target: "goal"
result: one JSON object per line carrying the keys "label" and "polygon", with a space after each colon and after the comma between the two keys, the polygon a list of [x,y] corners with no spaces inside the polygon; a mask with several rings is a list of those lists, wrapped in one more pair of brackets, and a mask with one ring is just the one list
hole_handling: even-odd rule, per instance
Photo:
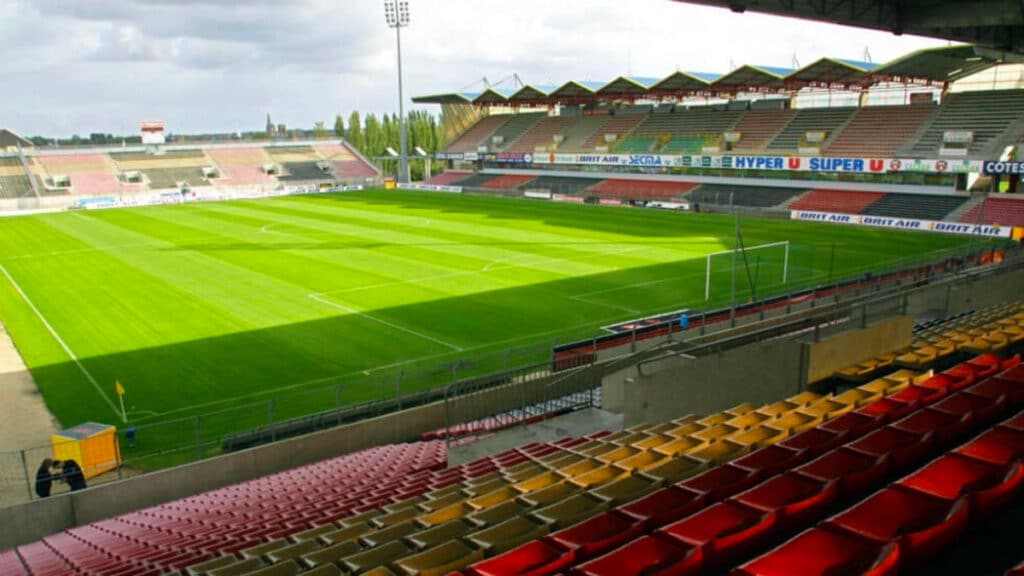
{"label": "goal", "polygon": [[756,294],[758,289],[785,286],[789,276],[790,240],[777,242],[711,253],[707,255],[705,301],[710,300],[713,295],[731,292],[734,272],[737,292],[743,294]]}

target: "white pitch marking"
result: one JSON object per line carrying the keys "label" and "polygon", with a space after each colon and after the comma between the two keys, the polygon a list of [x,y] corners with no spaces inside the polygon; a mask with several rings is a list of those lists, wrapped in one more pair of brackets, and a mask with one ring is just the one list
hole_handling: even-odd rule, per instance
{"label": "white pitch marking", "polygon": [[3,264],[0,264],[0,270],[48,331],[69,357],[76,365],[89,382],[117,416],[120,416],[120,412],[109,397],[104,393],[91,373],[85,368],[76,355],[47,320],[11,275]]}
{"label": "white pitch marking", "polygon": [[316,294],[309,294],[308,297],[323,304],[354,314],[364,317],[368,319],[401,331],[411,334],[444,346],[456,351],[463,351],[464,348],[433,337],[429,335],[395,324],[368,314],[351,307],[324,298]]}
{"label": "white pitch marking", "polygon": [[26,254],[13,256],[2,259],[5,261],[9,261],[57,256],[79,254],[93,252],[108,252],[120,249],[131,248],[153,247],[153,243],[131,243],[101,247],[86,248],[63,250],[32,254]]}

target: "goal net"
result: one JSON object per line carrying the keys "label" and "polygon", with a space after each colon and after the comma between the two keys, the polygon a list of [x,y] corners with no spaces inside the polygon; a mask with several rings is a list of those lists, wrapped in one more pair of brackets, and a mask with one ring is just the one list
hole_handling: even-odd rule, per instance
{"label": "goal net", "polygon": [[790,255],[790,241],[784,241],[707,254],[705,300],[731,295],[734,275],[737,298],[748,298],[786,285],[789,277]]}

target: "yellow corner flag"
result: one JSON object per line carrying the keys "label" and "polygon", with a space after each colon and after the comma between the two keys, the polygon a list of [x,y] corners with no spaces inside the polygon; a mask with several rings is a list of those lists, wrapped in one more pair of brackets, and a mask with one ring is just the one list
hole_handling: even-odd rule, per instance
{"label": "yellow corner flag", "polygon": [[122,396],[126,393],[124,388],[119,381],[115,381],[115,389],[117,394]]}

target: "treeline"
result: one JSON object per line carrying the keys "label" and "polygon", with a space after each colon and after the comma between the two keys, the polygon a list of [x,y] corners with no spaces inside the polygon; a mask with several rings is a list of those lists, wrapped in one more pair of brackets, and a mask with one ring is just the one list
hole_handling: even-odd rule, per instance
{"label": "treeline", "polygon": [[[364,155],[382,167],[386,174],[395,175],[397,161],[376,159],[388,155],[387,149],[390,148],[396,152],[400,152],[400,138],[399,119],[397,114],[377,116],[371,113],[364,116],[355,110],[349,116],[346,122],[340,114],[336,116],[333,131],[335,135],[344,138]],[[406,126],[408,151],[411,157],[417,155],[417,147],[431,155],[443,149],[446,145],[444,133],[438,118],[425,111],[417,110],[408,112]],[[410,163],[410,171],[414,180],[422,179],[424,169],[424,161],[412,159]]]}

